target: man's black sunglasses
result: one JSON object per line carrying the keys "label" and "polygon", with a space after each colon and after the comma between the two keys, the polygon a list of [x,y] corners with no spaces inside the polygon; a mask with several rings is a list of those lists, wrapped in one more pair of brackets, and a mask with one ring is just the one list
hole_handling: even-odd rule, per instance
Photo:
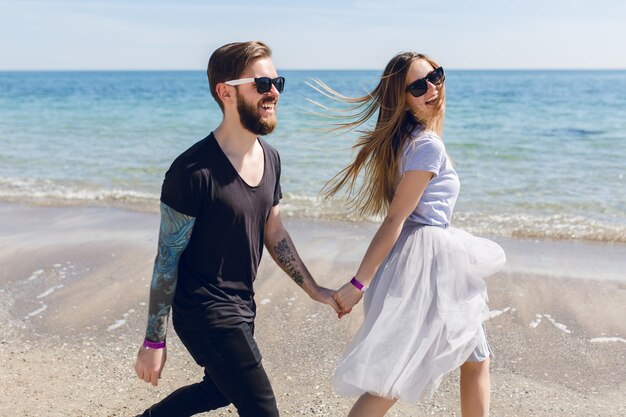
{"label": "man's black sunglasses", "polygon": [[230,81],[226,81],[225,84],[234,86],[249,83],[255,83],[256,89],[259,94],[265,94],[271,90],[272,85],[274,85],[280,94],[284,89],[285,81],[285,77],[277,77],[272,79],[268,77],[259,77],[257,78],[244,78]]}
{"label": "man's black sunglasses", "polygon": [[441,67],[439,67],[429,73],[424,77],[414,81],[407,87],[405,91],[408,92],[415,97],[419,97],[423,95],[427,92],[428,88],[427,81],[435,85],[439,85],[443,83],[445,79],[444,69]]}

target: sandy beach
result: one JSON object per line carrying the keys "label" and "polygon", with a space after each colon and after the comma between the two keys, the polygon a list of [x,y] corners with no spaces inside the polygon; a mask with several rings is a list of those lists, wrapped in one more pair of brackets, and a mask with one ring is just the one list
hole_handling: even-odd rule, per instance
{"label": "sandy beach", "polygon": [[[168,362],[157,389],[137,379],[132,366],[144,331],[152,263],[156,250],[159,215],[108,208],[70,207],[39,207],[0,203],[0,416],[134,416],[179,386],[197,381],[202,374],[170,328],[168,339]],[[501,239],[495,238],[505,249],[509,261],[505,270],[488,279],[492,318],[487,322],[489,337],[496,356],[492,363],[492,416],[626,416],[626,244]],[[348,317],[338,320],[330,308],[314,303],[265,255],[256,284],[258,311],[256,336],[283,416],[345,416],[354,400],[337,396],[329,383],[337,359],[361,322],[362,312],[360,305]],[[288,218],[285,222],[306,264],[321,285],[337,288],[352,275],[377,225],[367,223],[344,223]],[[397,404],[388,416],[460,416],[458,401],[458,371],[447,376],[432,400],[415,405]],[[238,415],[232,407],[205,414],[214,417]]]}

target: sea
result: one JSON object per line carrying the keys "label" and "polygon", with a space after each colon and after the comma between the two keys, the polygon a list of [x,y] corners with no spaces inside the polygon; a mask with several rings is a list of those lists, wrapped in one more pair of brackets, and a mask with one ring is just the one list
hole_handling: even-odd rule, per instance
{"label": "sea", "polygon": [[[446,72],[447,109],[443,138],[461,180],[461,191],[453,218],[453,225],[480,234],[511,237],[580,240],[626,243],[626,71],[450,70]],[[131,210],[157,211],[160,187],[166,170],[176,156],[211,132],[221,121],[221,112],[210,94],[205,71],[0,72],[0,202],[45,205],[71,205],[124,207]],[[324,200],[319,193],[324,184],[350,161],[357,132],[341,134],[328,131],[329,118],[317,115],[318,109],[311,101],[334,106],[309,85],[316,78],[348,96],[364,95],[377,84],[381,70],[293,70],[278,72],[286,78],[286,86],[278,104],[279,127],[265,139],[280,152],[282,163],[282,215],[336,221],[375,222],[380,220],[347,211],[343,199]]]}

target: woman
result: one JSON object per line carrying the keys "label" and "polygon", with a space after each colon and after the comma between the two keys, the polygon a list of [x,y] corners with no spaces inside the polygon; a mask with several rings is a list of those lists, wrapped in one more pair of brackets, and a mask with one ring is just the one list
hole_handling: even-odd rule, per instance
{"label": "woman", "polygon": [[[444,70],[429,57],[415,53],[400,53],[389,62],[376,88],[368,95],[358,98],[345,97],[320,82],[318,91],[341,102],[351,104],[356,113],[353,120],[340,124],[339,128],[351,129],[361,126],[377,112],[377,120],[373,129],[365,130],[355,145],[356,159],[328,183],[324,191],[328,198],[346,186],[352,207],[366,214],[383,214],[384,218],[353,279],[339,289],[335,297],[344,312],[349,312],[365,293],[364,322],[341,359],[332,382],[339,394],[360,395],[348,417],[382,417],[397,400],[412,402],[431,397],[444,376],[456,368],[461,367],[461,410],[463,416],[486,416],[489,412],[489,360],[491,353],[482,322],[488,318],[487,295],[483,277],[495,273],[506,262],[503,250],[495,243],[449,227],[452,213],[459,190],[459,180],[441,139],[445,108]],[[363,181],[356,181],[362,171]]]}

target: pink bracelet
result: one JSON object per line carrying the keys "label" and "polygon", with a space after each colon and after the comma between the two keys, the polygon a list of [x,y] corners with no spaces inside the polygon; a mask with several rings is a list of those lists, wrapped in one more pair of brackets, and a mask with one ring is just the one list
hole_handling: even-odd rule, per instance
{"label": "pink bracelet", "polygon": [[355,287],[362,292],[365,292],[367,288],[363,283],[361,283],[354,275],[350,281],[351,284]]}
{"label": "pink bracelet", "polygon": [[145,339],[142,346],[148,349],[162,349],[166,347],[166,342],[165,340],[158,342],[153,342],[146,339]]}

